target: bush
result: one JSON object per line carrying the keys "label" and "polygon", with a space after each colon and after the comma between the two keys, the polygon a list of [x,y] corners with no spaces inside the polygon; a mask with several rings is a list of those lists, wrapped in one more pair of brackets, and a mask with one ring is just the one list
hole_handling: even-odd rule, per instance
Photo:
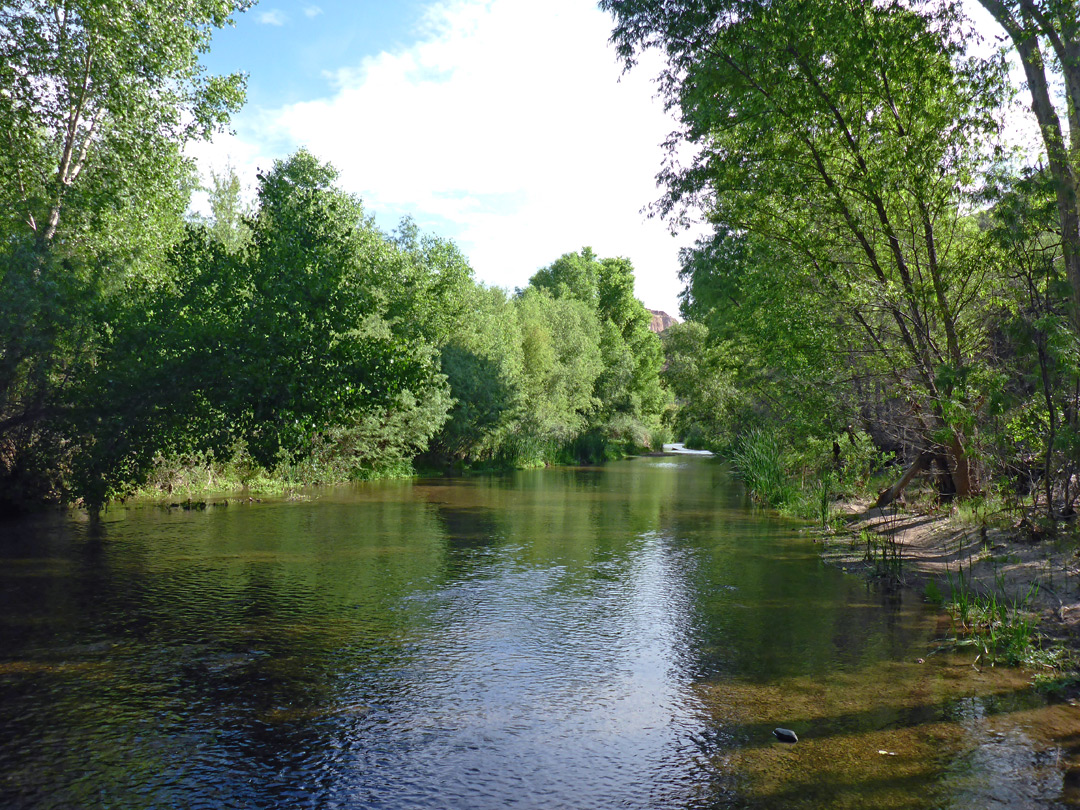
{"label": "bush", "polygon": [[743,437],[732,457],[732,461],[740,478],[746,485],[752,497],[759,502],[778,508],[792,500],[795,494],[795,488],[789,483],[779,439],[776,434],[760,429],[754,429]]}
{"label": "bush", "polygon": [[683,438],[683,442],[686,447],[690,449],[708,449],[706,443],[707,437],[705,431],[700,424],[695,423],[690,426]]}
{"label": "bush", "polygon": [[661,425],[652,429],[649,433],[648,447],[654,451],[659,451],[663,449],[664,445],[673,442],[674,438],[670,429],[667,425]]}

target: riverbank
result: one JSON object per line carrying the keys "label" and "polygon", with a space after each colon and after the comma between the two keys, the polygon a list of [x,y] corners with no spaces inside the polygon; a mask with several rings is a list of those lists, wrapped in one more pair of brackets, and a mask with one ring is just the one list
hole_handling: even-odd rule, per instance
{"label": "riverbank", "polygon": [[[569,447],[562,449],[563,458],[538,459],[531,463],[493,462],[472,465],[441,463],[428,456],[360,468],[346,469],[306,464],[282,464],[272,469],[258,467],[244,453],[221,461],[208,455],[182,458],[159,458],[143,486],[117,501],[123,504],[161,506],[188,510],[256,501],[264,497],[288,500],[307,500],[309,491],[360,482],[499,474],[548,466],[573,466],[600,463],[598,459],[572,457]],[[713,455],[707,451],[689,450],[678,444],[664,444],[662,451],[650,452],[647,448],[610,444],[600,448],[601,461],[614,461],[641,455]]]}
{"label": "riverbank", "polygon": [[893,507],[873,508],[870,501],[841,504],[842,529],[823,535],[823,556],[827,562],[866,576],[886,576],[905,587],[917,590],[945,604],[954,603],[961,589],[974,596],[997,599],[998,603],[1021,606],[1023,612],[1038,619],[1036,630],[1046,643],[1064,648],[1072,657],[1068,667],[1075,669],[1080,661],[1080,561],[1073,533],[1057,538],[1034,535],[1020,526],[1008,528],[966,523],[953,511],[909,512]]}
{"label": "riverbank", "polygon": [[667,455],[693,455],[710,457],[714,455],[711,451],[702,449],[692,449],[687,447],[682,443],[666,443],[662,445],[662,454]]}

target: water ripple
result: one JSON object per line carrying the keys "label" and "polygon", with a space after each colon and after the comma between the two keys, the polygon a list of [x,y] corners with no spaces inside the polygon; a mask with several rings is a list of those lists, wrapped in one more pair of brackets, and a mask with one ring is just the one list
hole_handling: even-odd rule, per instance
{"label": "water ripple", "polygon": [[[742,495],[713,463],[689,458],[593,469],[532,471],[509,477],[364,486],[322,494],[319,501],[184,513],[119,509],[93,530],[79,520],[33,519],[0,543],[0,806],[32,810],[79,807],[412,809],[679,808],[752,805],[755,768],[773,763],[765,714],[847,700],[842,689],[818,693],[835,673],[854,679],[908,652],[918,635],[892,605],[871,605],[860,588],[818,565],[812,548],[783,527],[742,509]],[[972,773],[1025,802],[1024,779],[1037,781],[1043,802],[1061,773],[1027,736],[988,738],[980,701],[880,713],[872,694],[867,705],[818,718],[817,731],[845,739],[879,716],[970,725],[977,743],[938,768],[941,804],[971,806],[990,794]],[[777,768],[790,781],[772,793],[798,805],[798,774]],[[815,756],[813,736],[798,749]]]}

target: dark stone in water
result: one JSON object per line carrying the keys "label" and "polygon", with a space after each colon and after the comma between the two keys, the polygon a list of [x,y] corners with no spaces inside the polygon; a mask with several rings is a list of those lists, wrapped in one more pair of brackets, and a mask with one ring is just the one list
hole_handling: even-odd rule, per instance
{"label": "dark stone in water", "polygon": [[797,743],[798,738],[795,732],[791,730],[783,728],[776,728],[773,732],[774,735],[779,741],[787,743]]}

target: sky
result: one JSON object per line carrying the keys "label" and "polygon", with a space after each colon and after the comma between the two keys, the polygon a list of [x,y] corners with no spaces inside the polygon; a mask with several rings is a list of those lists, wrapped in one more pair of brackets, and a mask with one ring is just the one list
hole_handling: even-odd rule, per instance
{"label": "sky", "polygon": [[[623,256],[634,262],[637,296],[650,308],[678,314],[678,252],[704,230],[671,234],[667,222],[648,218],[643,210],[661,195],[654,179],[664,160],[663,142],[676,125],[664,110],[653,82],[661,64],[650,54],[626,74],[608,41],[613,21],[590,0],[392,0],[263,0],[217,34],[202,62],[214,74],[242,71],[248,75],[248,103],[233,119],[232,131],[192,150],[205,177],[231,164],[251,191],[258,172],[302,147],[338,168],[342,187],[360,196],[381,229],[391,232],[404,216],[411,216],[421,230],[454,240],[467,255],[479,281],[511,290],[525,286],[532,274],[564,254],[590,245],[600,257]],[[979,18],[981,10],[972,0],[968,11]],[[996,27],[983,12],[980,27]]]}
{"label": "sky", "polygon": [[653,81],[660,63],[645,64],[625,75],[609,42],[612,20],[590,0],[547,0],[542,4],[511,0],[379,0],[263,0],[215,36],[203,63],[211,73],[247,72],[248,102],[232,121],[232,131],[192,150],[204,174],[231,164],[250,188],[258,172],[302,146],[339,169],[341,186],[359,196],[382,230],[392,230],[404,215],[412,216],[421,230],[454,240],[468,257],[479,281],[509,289],[525,286],[532,274],[564,254],[590,245],[600,257],[626,256],[635,264],[637,295],[648,307],[678,314],[678,248],[692,244],[695,233],[672,236],[666,222],[648,218],[642,210],[661,195],[654,179],[664,155],[661,143],[676,126],[657,97]]}

